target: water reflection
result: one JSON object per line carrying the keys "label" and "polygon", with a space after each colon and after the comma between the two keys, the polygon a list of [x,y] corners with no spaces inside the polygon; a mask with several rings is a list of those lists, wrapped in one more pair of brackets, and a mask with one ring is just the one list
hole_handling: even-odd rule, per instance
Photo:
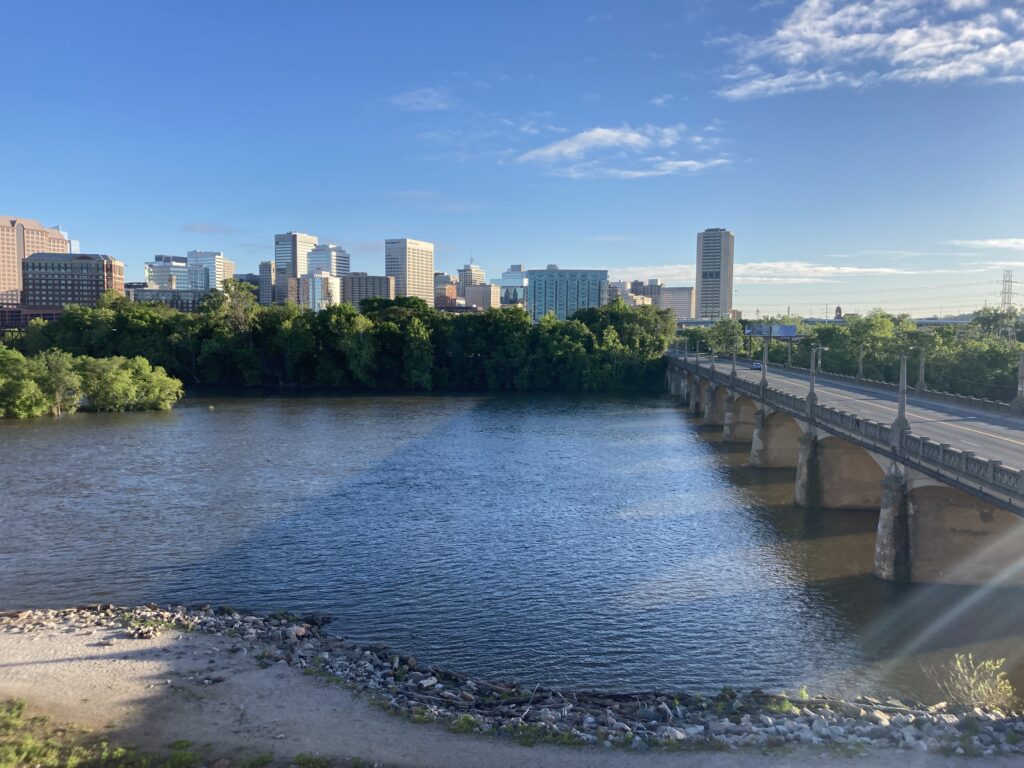
{"label": "water reflection", "polygon": [[[211,601],[261,609],[317,610],[334,614],[338,631],[359,639],[380,641],[471,674],[572,687],[716,689],[723,685],[931,695],[920,668],[964,647],[986,656],[1016,654],[1023,623],[1019,589],[988,592],[950,588],[898,588],[871,578],[876,515],[796,509],[792,504],[793,471],[750,469],[746,447],[720,443],[720,430],[699,425],[668,398],[573,398],[530,396],[193,399],[170,414],[90,415],[0,425],[1,522],[8,533],[0,542],[0,608],[96,601]],[[944,623],[958,604],[969,608]]]}

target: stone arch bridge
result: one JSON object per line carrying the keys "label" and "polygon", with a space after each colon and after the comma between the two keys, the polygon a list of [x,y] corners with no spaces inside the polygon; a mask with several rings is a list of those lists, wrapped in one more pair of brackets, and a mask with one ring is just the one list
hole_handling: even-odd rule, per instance
{"label": "stone arch bridge", "polygon": [[755,370],[746,363],[738,369],[732,361],[700,359],[671,350],[667,356],[667,387],[709,425],[721,425],[724,442],[749,443],[752,466],[796,469],[794,500],[797,505],[815,509],[879,511],[874,568],[877,577],[897,581],[1024,585],[1024,470],[1024,421],[1005,403],[994,404],[936,393],[921,393],[909,401],[904,422],[892,418],[899,413],[898,395],[889,384],[857,382],[847,377],[818,375],[813,389],[808,372],[791,369]]}

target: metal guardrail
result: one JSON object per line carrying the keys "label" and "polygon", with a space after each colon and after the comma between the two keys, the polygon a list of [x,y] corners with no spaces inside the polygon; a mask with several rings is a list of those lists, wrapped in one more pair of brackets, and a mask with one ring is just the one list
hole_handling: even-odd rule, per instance
{"label": "metal guardrail", "polygon": [[925,437],[894,431],[891,425],[877,422],[828,406],[815,403],[809,410],[806,397],[796,396],[771,387],[765,387],[716,369],[712,369],[670,354],[671,363],[689,372],[748,395],[778,410],[811,423],[861,446],[898,460],[906,465],[970,491],[975,490],[1018,512],[1024,512],[1024,471],[1005,466],[999,461],[976,456],[973,452],[963,451]]}

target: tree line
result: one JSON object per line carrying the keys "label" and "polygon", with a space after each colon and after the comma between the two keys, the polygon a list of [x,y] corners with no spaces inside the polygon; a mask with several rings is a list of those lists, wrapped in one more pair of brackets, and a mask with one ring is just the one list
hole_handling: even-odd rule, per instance
{"label": "tree line", "polygon": [[73,355],[60,349],[49,349],[27,357],[20,352],[0,344],[0,418],[26,418],[50,414],[57,416],[74,412],[80,409],[98,411],[167,410],[183,395],[182,382],[167,375],[165,370],[140,356],[129,358],[118,356],[99,358]]}
{"label": "tree line", "polygon": [[[800,337],[792,346],[793,366],[809,367],[811,347],[821,347],[820,370],[855,376],[860,372],[864,378],[894,382],[898,381],[900,355],[908,355],[908,384],[912,387],[917,383],[921,354],[925,361],[925,382],[928,389],[1000,400],[1013,400],[1017,390],[1017,371],[1024,344],[1015,340],[1016,334],[1024,338],[1024,323],[1015,311],[1006,312],[990,308],[977,311],[967,325],[919,328],[908,315],[892,315],[878,309],[861,316],[847,316],[843,323],[808,326],[795,317],[766,318],[755,322],[796,325]],[[695,350],[699,342],[704,353],[712,349],[721,354],[728,355],[734,351],[761,360],[763,340],[744,334],[751,321],[723,320],[711,327],[687,329],[678,341]],[[777,365],[786,364],[789,353],[787,342],[776,340],[769,345],[769,360]]]}
{"label": "tree line", "polygon": [[223,291],[212,292],[198,313],[183,313],[158,304],[133,302],[107,294],[96,308],[70,307],[53,323],[36,320],[9,342],[29,356],[55,348],[74,355],[142,357],[188,384],[229,387],[326,388],[353,391],[612,391],[657,390],[663,386],[663,354],[675,333],[671,312],[651,307],[631,307],[620,302],[578,312],[566,322],[547,316],[534,325],[522,307],[510,307],[469,314],[442,313],[416,298],[364,300],[360,312],[347,303],[315,312],[290,304],[260,307],[250,286],[230,280]]}

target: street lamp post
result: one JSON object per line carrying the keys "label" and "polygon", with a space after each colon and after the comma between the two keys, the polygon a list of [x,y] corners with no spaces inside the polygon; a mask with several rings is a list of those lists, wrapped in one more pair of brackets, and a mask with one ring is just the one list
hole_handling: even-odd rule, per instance
{"label": "street lamp post", "polygon": [[807,399],[807,406],[808,414],[810,415],[817,400],[815,389],[817,366],[817,360],[820,356],[820,352],[829,349],[821,345],[813,345],[811,349],[810,366],[810,374],[809,387]]}
{"label": "street lamp post", "polygon": [[902,353],[900,357],[899,390],[898,407],[897,416],[892,425],[892,445],[898,450],[902,450],[903,438],[910,430],[910,426],[906,416],[907,386],[907,355]]}
{"label": "street lamp post", "polygon": [[858,362],[857,379],[860,380],[864,378],[863,366],[863,362],[865,353],[865,349],[864,344],[861,344],[859,349],[858,358]]}
{"label": "street lamp post", "polygon": [[733,378],[735,378],[737,374],[736,364],[737,358],[737,354],[735,346],[732,351],[732,368],[731,373]]}
{"label": "street lamp post", "polygon": [[764,387],[767,385],[768,354],[771,337],[769,336],[762,338],[762,359],[761,382],[761,386]]}
{"label": "street lamp post", "polygon": [[925,350],[923,346],[920,350],[919,371],[917,384],[915,388],[915,394],[921,394],[925,388]]}

